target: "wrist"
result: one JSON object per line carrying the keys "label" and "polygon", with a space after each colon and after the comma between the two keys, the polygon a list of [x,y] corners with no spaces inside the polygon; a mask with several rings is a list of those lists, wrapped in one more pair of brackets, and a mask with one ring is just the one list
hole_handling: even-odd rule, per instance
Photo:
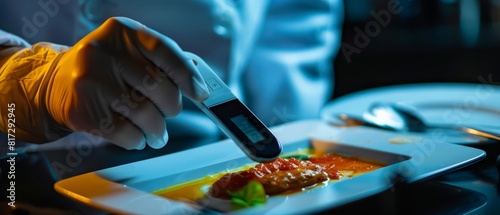
{"label": "wrist", "polygon": [[[35,45],[28,48],[16,46],[10,47],[3,47],[0,51],[2,58],[2,65],[0,68],[0,87],[3,91],[0,95],[0,104],[8,104],[13,103],[16,107],[16,138],[25,142],[40,143],[52,141],[62,137],[70,133],[68,129],[57,123],[46,109],[45,100],[46,94],[50,94],[50,88],[45,88],[44,83],[50,82],[50,77],[53,76],[52,66],[54,61],[60,53],[42,45]],[[6,114],[4,109],[0,109],[0,117]],[[5,128],[3,120],[0,123],[0,127]]]}
{"label": "wrist", "polygon": [[38,103],[44,115],[43,117],[46,121],[48,127],[45,133],[47,138],[53,140],[67,135],[73,131],[66,124],[67,119],[66,112],[64,111],[65,103],[65,91],[58,90],[61,85],[64,85],[68,83],[63,83],[56,78],[59,68],[59,63],[66,53],[63,52],[58,54],[53,58],[49,61],[51,62],[46,65],[46,71],[45,76],[40,84],[40,89],[45,89],[44,91],[40,91],[38,98]]}

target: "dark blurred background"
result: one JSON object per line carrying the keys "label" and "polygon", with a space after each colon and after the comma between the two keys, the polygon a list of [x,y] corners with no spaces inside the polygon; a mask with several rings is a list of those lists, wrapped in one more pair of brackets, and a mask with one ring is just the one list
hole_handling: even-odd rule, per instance
{"label": "dark blurred background", "polygon": [[334,98],[357,91],[375,87],[400,84],[428,82],[457,82],[482,83],[480,79],[492,81],[500,85],[500,0],[345,0],[345,19],[343,29],[342,47],[334,62],[336,72]]}

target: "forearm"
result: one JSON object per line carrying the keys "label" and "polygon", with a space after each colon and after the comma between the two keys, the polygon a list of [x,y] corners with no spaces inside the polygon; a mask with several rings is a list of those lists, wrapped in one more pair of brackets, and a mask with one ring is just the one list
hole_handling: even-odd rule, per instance
{"label": "forearm", "polygon": [[27,47],[31,45],[30,44],[21,38],[17,36],[4,31],[0,29],[0,69],[7,60],[9,58],[18,51],[22,50],[22,49]]}

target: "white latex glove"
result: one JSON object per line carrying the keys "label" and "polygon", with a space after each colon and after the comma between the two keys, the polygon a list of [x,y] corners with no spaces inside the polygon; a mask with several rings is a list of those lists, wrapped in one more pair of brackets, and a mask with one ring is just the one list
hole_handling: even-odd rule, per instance
{"label": "white latex glove", "polygon": [[[165,118],[177,115],[182,109],[182,95],[192,99],[202,101],[208,97],[208,92],[201,76],[191,61],[183,57],[183,52],[173,40],[128,18],[111,18],[72,47],[68,47],[47,43],[39,43],[16,54],[6,61],[0,71],[0,88],[5,89],[0,92],[0,104],[14,103],[16,116],[16,138],[30,142],[45,142],[57,139],[73,131],[83,131],[99,136],[127,149],[141,149],[148,145],[154,148],[163,147],[168,140]],[[5,133],[6,125],[7,107],[1,107],[0,113],[2,117],[1,127]]]}

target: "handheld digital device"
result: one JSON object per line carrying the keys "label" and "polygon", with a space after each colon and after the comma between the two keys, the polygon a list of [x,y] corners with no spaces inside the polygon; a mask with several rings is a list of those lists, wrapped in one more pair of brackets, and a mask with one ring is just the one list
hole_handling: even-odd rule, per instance
{"label": "handheld digital device", "polygon": [[236,97],[229,88],[211,69],[201,58],[194,54],[186,52],[186,57],[193,60],[205,81],[210,94],[209,98],[202,102],[193,101],[223,132],[236,143],[243,152],[251,159],[258,162],[269,162],[275,160],[280,154],[282,150],[282,146],[280,142],[264,124]]}

